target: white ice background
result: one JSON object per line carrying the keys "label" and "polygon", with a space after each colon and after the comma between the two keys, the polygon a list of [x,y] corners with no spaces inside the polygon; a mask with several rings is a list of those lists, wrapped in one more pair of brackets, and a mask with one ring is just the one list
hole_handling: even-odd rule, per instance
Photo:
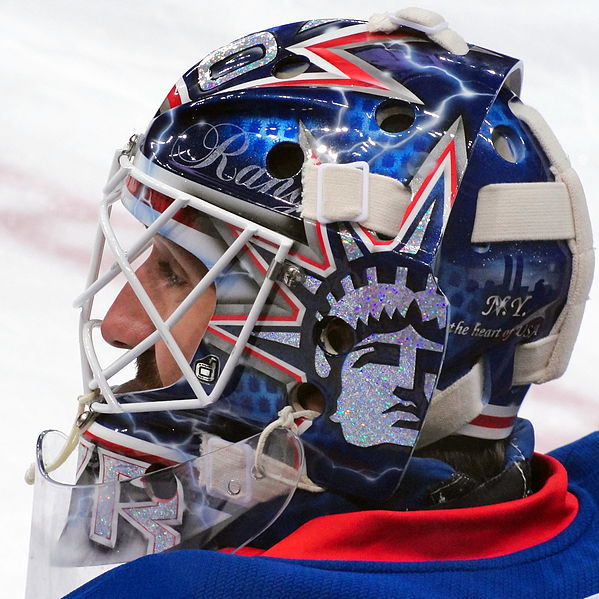
{"label": "white ice background", "polygon": [[[77,340],[77,315],[70,302],[82,289],[95,224],[96,206],[113,151],[135,132],[143,130],[175,80],[207,52],[247,33],[285,22],[330,17],[368,18],[371,13],[403,8],[388,1],[359,2],[355,0],[250,2],[122,0],[0,0],[0,406],[1,522],[0,596],[23,597],[32,491],[23,481],[23,473],[34,456],[34,444],[38,431],[49,428],[68,429],[75,411],[75,397],[81,392]],[[599,122],[597,111],[599,92],[599,4],[585,0],[488,0],[484,2],[428,0],[421,6],[440,12],[467,41],[521,58],[525,66],[523,99],[541,111],[566,149],[585,186],[593,222],[598,224]],[[595,285],[569,371],[561,380],[533,389],[522,412],[536,422],[539,450],[548,450],[599,428],[597,386],[599,304]]]}

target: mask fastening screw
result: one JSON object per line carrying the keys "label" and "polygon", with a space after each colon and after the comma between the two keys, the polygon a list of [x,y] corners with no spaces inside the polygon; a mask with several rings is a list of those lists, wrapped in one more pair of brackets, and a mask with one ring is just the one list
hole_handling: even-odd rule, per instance
{"label": "mask fastening screw", "polygon": [[126,147],[122,150],[121,155],[127,156],[131,157],[132,156],[137,145],[139,140],[139,135],[133,134],[128,141]]}
{"label": "mask fastening screw", "polygon": [[288,287],[303,283],[305,279],[305,274],[301,268],[296,265],[288,263],[285,263],[282,268],[281,277],[282,282]]}
{"label": "mask fastening screw", "polygon": [[230,480],[227,487],[228,493],[231,495],[238,495],[241,491],[241,486],[238,481],[232,480]]}
{"label": "mask fastening screw", "polygon": [[91,409],[87,408],[80,414],[78,416],[75,423],[78,429],[82,429],[94,418],[95,414]]}

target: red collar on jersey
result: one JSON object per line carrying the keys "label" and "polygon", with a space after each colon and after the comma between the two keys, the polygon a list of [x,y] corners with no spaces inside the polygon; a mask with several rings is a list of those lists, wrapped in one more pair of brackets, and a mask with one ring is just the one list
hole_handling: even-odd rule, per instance
{"label": "red collar on jersey", "polygon": [[303,525],[293,533],[267,550],[248,548],[239,549],[238,554],[297,559],[332,560],[405,561],[460,560],[496,557],[534,546],[551,539],[565,529],[574,519],[578,510],[578,500],[567,489],[567,474],[563,466],[552,457],[536,454],[533,460],[533,470],[536,480],[544,481],[538,491],[526,498],[482,507],[408,512],[384,511],[366,511],[317,517]]}

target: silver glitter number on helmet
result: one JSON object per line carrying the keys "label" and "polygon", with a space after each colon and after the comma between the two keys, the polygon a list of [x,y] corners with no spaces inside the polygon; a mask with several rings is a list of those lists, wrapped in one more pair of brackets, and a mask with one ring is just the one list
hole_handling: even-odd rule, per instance
{"label": "silver glitter number on helmet", "polygon": [[[209,91],[235,78],[267,64],[273,60],[277,53],[278,47],[275,37],[269,32],[261,32],[244,37],[220,48],[207,55],[199,64],[197,68],[199,87],[204,91]],[[233,65],[229,68],[223,64],[220,76],[214,77],[214,66],[223,63],[228,59],[237,56],[239,60],[237,65]],[[252,55],[242,56],[242,52],[255,48],[261,51],[263,55],[254,60]]]}

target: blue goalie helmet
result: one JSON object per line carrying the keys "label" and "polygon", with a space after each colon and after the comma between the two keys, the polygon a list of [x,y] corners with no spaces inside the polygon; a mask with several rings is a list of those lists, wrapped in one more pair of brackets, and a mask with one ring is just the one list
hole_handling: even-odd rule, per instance
{"label": "blue goalie helmet", "polygon": [[[528,386],[560,376],[567,364],[580,322],[592,272],[591,238],[582,189],[563,151],[540,115],[520,100],[521,62],[467,43],[432,13],[409,10],[364,21],[318,20],[290,24],[251,34],[209,54],[177,80],[147,129],[117,155],[102,207],[101,225],[87,291],[79,298],[85,386],[93,416],[83,441],[148,463],[175,464],[206,453],[213,438],[236,443],[285,420],[298,433],[305,452],[304,484],[381,502],[396,492],[413,450],[454,434],[498,440],[509,436]],[[124,375],[137,362],[137,374]]]}

